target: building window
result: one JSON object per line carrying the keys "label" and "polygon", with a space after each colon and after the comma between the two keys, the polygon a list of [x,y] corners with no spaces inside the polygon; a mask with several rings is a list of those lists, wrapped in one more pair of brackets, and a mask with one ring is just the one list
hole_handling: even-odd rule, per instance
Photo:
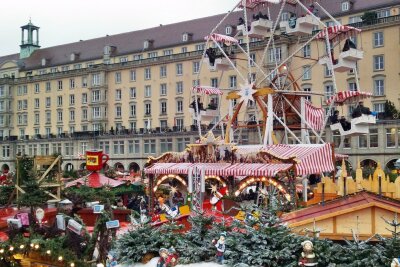
{"label": "building window", "polygon": [[63,105],[63,100],[62,96],[57,96],[57,106],[60,107]]}
{"label": "building window", "polygon": [[167,94],[167,84],[163,83],[165,84],[161,84],[160,87],[160,95],[162,96],[166,96]]}
{"label": "building window", "polygon": [[100,90],[96,90],[92,91],[92,102],[99,102],[100,100]]}
{"label": "building window", "polygon": [[178,63],[177,65],[176,63],[176,75],[183,75],[183,67],[182,63]]}
{"label": "building window", "polygon": [[145,97],[151,97],[151,86],[150,85],[146,85],[145,88]]}
{"label": "building window", "polygon": [[163,131],[167,129],[168,129],[168,124],[167,120],[160,120],[160,127]]}
{"label": "building window", "polygon": [[69,115],[69,121],[75,121],[75,111],[74,110],[70,110]]}
{"label": "building window", "polygon": [[[303,88],[304,93],[305,92],[311,92],[311,86],[309,85],[305,86]],[[311,95],[306,95],[305,98],[306,100],[311,102]]]}
{"label": "building window", "polygon": [[131,154],[136,154],[140,153],[140,141],[138,140],[129,140],[128,143],[128,153]]}
{"label": "building window", "polygon": [[200,79],[196,79],[198,80],[193,80],[192,83],[193,86],[199,86],[200,84]]}
{"label": "building window", "polygon": [[358,138],[358,147],[361,148],[367,148],[367,139],[366,135],[360,135]]}
{"label": "building window", "polygon": [[51,122],[51,113],[50,112],[46,112],[45,114],[46,118],[46,124],[52,123]]}
{"label": "building window", "polygon": [[160,103],[161,116],[162,115],[168,114],[167,113],[167,102],[164,101]]}
{"label": "building window", "polygon": [[121,106],[116,106],[115,109],[115,114],[116,118],[121,118],[122,113],[122,109]]}
{"label": "building window", "polygon": [[176,109],[177,113],[182,113],[183,111],[183,100],[177,100],[176,103],[177,111]]}
{"label": "building window", "polygon": [[195,50],[198,51],[203,51],[205,48],[205,44],[198,44],[195,46]]}
{"label": "building window", "polygon": [[374,148],[378,147],[379,143],[379,140],[378,129],[369,129],[369,146],[370,148]]}
{"label": "building window", "polygon": [[176,94],[182,94],[183,92],[183,82],[181,81],[177,82],[176,83]]}
{"label": "building window", "polygon": [[178,131],[180,131],[184,129],[184,119],[182,118],[176,118],[175,121],[175,126],[176,126]]}
{"label": "building window", "polygon": [[8,145],[3,145],[2,148],[2,156],[7,158],[10,157],[10,146]]}
{"label": "building window", "polygon": [[170,151],[172,151],[172,147],[173,143],[172,142],[172,138],[168,138],[164,139],[160,139],[160,150],[161,150],[160,152],[162,153]]}
{"label": "building window", "polygon": [[327,99],[333,95],[334,93],[333,86],[332,84],[328,84],[326,85],[325,86],[325,95],[326,99]]}
{"label": "building window", "polygon": [[109,154],[110,152],[110,142],[108,141],[100,141],[99,144],[99,148],[102,149],[105,154]]}
{"label": "building window", "polygon": [[391,148],[395,147],[396,135],[396,128],[386,128],[386,146],[387,148]]}
{"label": "building window", "polygon": [[383,103],[376,103],[374,104],[373,105],[373,110],[378,113],[383,113],[385,110],[384,106],[386,105]]}
{"label": "building window", "polygon": [[113,149],[114,155],[123,155],[125,153],[124,150],[124,141],[122,140],[120,141],[114,141],[113,144]]}
{"label": "building window", "polygon": [[151,68],[145,68],[145,78],[144,76],[145,80],[147,80],[151,79]]}
{"label": "building window", "polygon": [[58,111],[57,114],[57,122],[60,122],[58,123],[63,122],[63,115],[62,111]]}
{"label": "building window", "polygon": [[35,99],[34,100],[34,108],[36,109],[40,108],[40,102],[38,98],[37,98]]}
{"label": "building window", "polygon": [[100,107],[93,107],[92,110],[92,115],[93,119],[97,119],[101,117],[101,111]]}
{"label": "building window", "polygon": [[194,63],[193,61],[193,73],[197,74],[198,72],[199,74],[200,67],[200,63],[199,61],[195,61]]}
{"label": "building window", "polygon": [[379,79],[375,79],[374,82],[374,95],[377,96],[383,96],[385,95],[384,80],[385,79],[381,78]]}
{"label": "building window", "polygon": [[95,73],[97,74],[93,74],[92,77],[92,84],[93,86],[97,86],[101,85],[101,78],[100,73]]}
{"label": "building window", "polygon": [[390,9],[384,9],[386,10],[381,10],[376,12],[377,18],[382,18],[391,16],[390,15]]}
{"label": "building window", "polygon": [[307,80],[311,79],[311,68],[308,64],[307,66],[303,66],[303,74],[302,78],[303,80]]}
{"label": "building window", "polygon": [[374,71],[384,70],[384,56],[382,55],[377,55],[373,57],[374,65]]}
{"label": "building window", "polygon": [[138,55],[134,55],[133,58],[135,61],[140,60],[144,59],[143,58],[143,55],[141,54],[136,54]]}
{"label": "building window", "polygon": [[37,125],[40,123],[40,115],[37,113],[33,114],[35,115],[34,118],[34,124]]}
{"label": "building window", "polygon": [[46,92],[50,92],[51,90],[51,82],[46,82]]}
{"label": "building window", "polygon": [[86,88],[88,84],[87,80],[87,76],[83,76],[82,79],[82,87],[85,88]]}
{"label": "building window", "polygon": [[130,73],[130,81],[136,81],[136,70],[131,70]]}
{"label": "building window", "polygon": [[355,81],[352,81],[348,83],[348,90],[351,91],[357,91],[357,85]]}
{"label": "building window", "polygon": [[87,109],[83,109],[82,112],[82,120],[87,120],[88,118],[88,114]]}
{"label": "building window", "polygon": [[281,61],[282,56],[282,52],[280,47],[276,47],[274,50],[274,48],[270,48],[268,51],[268,57],[269,63],[277,62]]}
{"label": "building window", "polygon": [[121,89],[117,89],[115,92],[115,99],[116,101],[120,101],[122,98],[122,93]]}
{"label": "building window", "polygon": [[40,85],[39,84],[35,84],[34,87],[34,91],[35,93],[39,93],[40,91]]}
{"label": "building window", "polygon": [[136,104],[131,104],[130,107],[130,117],[135,117],[136,115]]}
{"label": "building window", "polygon": [[210,82],[212,87],[217,88],[218,86],[218,78],[211,78]]}
{"label": "building window", "polygon": [[121,72],[116,72],[115,75],[115,83],[121,83]]}
{"label": "building window", "polygon": [[166,49],[168,50],[163,50],[163,56],[168,56],[173,54],[173,49]]}
{"label": "building window", "polygon": [[227,35],[231,35],[232,33],[232,26],[226,26],[225,30],[225,34]]}
{"label": "building window", "polygon": [[82,96],[82,104],[86,104],[87,102],[87,93],[83,93]]}
{"label": "building window", "polygon": [[150,139],[152,140],[144,140],[144,153],[147,154],[155,154],[156,152],[156,140],[154,139]]}
{"label": "building window", "polygon": [[250,53],[250,66],[254,67],[256,64],[256,54],[254,53]]}
{"label": "building window", "polygon": [[132,99],[136,98],[136,87],[131,87],[130,90],[130,98]]}
{"label": "building window", "polygon": [[237,77],[235,76],[229,76],[229,87],[232,88],[236,88],[237,84]]}
{"label": "building window", "polygon": [[69,105],[71,106],[75,105],[75,96],[76,95],[72,94],[69,96]]}
{"label": "building window", "polygon": [[151,103],[145,103],[145,115],[151,115]]}
{"label": "building window", "polygon": [[181,49],[181,53],[186,53],[187,51],[187,47],[182,47]]}
{"label": "building window", "polygon": [[374,47],[380,47],[384,45],[384,37],[383,32],[376,32],[373,34],[374,38]]}
{"label": "building window", "polygon": [[183,33],[182,36],[182,42],[187,42],[189,38],[188,37],[188,33]]}
{"label": "building window", "polygon": [[351,24],[359,22],[362,22],[362,20],[360,16],[352,16],[354,17],[349,17],[349,22],[347,23]]}
{"label": "building window", "polygon": [[325,65],[324,69],[324,73],[325,77],[331,77],[332,75],[332,70],[327,66],[329,65]]}
{"label": "building window", "polygon": [[58,90],[62,90],[63,88],[63,82],[64,81],[60,80],[58,82]]}
{"label": "building window", "polygon": [[184,151],[188,144],[189,145],[191,143],[190,138],[177,138],[177,151]]}
{"label": "building window", "polygon": [[148,53],[148,58],[154,58],[158,57],[158,52],[152,52]]}
{"label": "building window", "polygon": [[341,10],[344,11],[348,11],[350,8],[350,3],[347,1],[343,2],[341,4]]}
{"label": "building window", "polygon": [[160,66],[160,77],[163,78],[167,77],[167,66]]}
{"label": "building window", "polygon": [[311,46],[312,45],[308,44],[304,46],[303,49],[303,57],[306,58],[310,58],[311,56]]}
{"label": "building window", "polygon": [[75,79],[70,79],[69,81],[70,89],[74,89],[75,87]]}

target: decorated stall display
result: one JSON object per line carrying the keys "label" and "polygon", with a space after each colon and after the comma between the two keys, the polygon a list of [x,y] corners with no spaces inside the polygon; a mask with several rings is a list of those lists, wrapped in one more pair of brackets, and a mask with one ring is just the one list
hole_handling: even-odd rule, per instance
{"label": "decorated stall display", "polygon": [[173,206],[175,207],[171,208],[166,204],[165,203],[165,199],[161,197],[159,197],[158,200],[161,210],[163,211],[169,216],[173,218],[177,217],[179,214],[179,210],[178,206]]}
{"label": "decorated stall display", "polygon": [[[103,165],[107,163],[109,159],[109,157],[106,153],[105,155],[102,150],[94,150],[90,151],[86,151],[86,166],[87,170],[92,171],[100,171],[103,167]],[[104,162],[103,159],[103,158],[105,158]]]}
{"label": "decorated stall display", "polygon": [[79,223],[73,219],[69,219],[68,222],[67,228],[78,235],[80,235],[82,230],[82,228],[83,226]]}
{"label": "decorated stall display", "polygon": [[157,267],[172,267],[177,265],[178,261],[178,255],[176,251],[173,247],[172,247],[168,249],[165,248],[161,248],[159,251],[159,255],[160,257],[157,263]]}
{"label": "decorated stall display", "polygon": [[224,255],[226,248],[225,242],[226,236],[226,232],[222,232],[220,235],[218,240],[214,240],[212,241],[215,246],[217,251],[216,254],[216,259],[217,263],[222,264],[224,263]]}
{"label": "decorated stall display", "polygon": [[301,243],[301,244],[303,248],[303,253],[302,251],[301,256],[299,262],[299,266],[317,266],[318,264],[315,254],[313,251],[313,244],[311,241],[307,240]]}

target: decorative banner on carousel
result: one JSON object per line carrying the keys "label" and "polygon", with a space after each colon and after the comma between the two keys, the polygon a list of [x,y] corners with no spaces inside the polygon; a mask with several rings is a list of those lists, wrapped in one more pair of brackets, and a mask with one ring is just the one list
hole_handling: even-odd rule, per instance
{"label": "decorative banner on carousel", "polygon": [[71,219],[68,221],[68,225],[67,228],[73,232],[79,235],[81,234],[82,226],[82,225],[77,222],[73,219]]}
{"label": "decorative banner on carousel", "polygon": [[93,205],[93,213],[98,214],[98,213],[102,213],[104,209],[104,205]]}
{"label": "decorative banner on carousel", "polygon": [[56,214],[56,219],[57,227],[59,230],[63,230],[63,232],[66,228],[64,216],[65,215],[59,214],[57,216]]}
{"label": "decorative banner on carousel", "polygon": [[115,220],[111,221],[107,221],[106,224],[106,228],[108,229],[119,228],[120,226],[119,220]]}

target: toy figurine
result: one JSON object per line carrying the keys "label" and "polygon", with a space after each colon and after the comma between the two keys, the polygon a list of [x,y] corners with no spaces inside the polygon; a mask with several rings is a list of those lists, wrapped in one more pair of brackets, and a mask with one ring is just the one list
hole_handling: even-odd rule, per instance
{"label": "toy figurine", "polygon": [[223,264],[224,258],[224,253],[226,249],[225,243],[226,233],[224,232],[223,231],[220,235],[219,239],[218,241],[214,240],[212,241],[216,248],[217,248],[217,252],[216,255],[217,263],[222,264]]}
{"label": "toy figurine", "polygon": [[167,267],[167,261],[166,263],[168,256],[168,250],[165,248],[160,248],[159,253],[160,257],[157,263],[157,267]]}
{"label": "toy figurine", "polygon": [[302,251],[300,260],[298,264],[300,266],[317,266],[318,262],[317,264],[315,257],[315,253],[313,253],[313,244],[311,241],[307,240],[301,243],[301,244],[303,248],[303,253]]}
{"label": "toy figurine", "polygon": [[166,266],[168,267],[172,267],[177,265],[178,263],[178,255],[174,247],[170,247],[172,248],[168,249],[168,256],[166,262]]}
{"label": "toy figurine", "polygon": [[394,258],[391,263],[391,267],[400,267],[400,257],[398,258]]}

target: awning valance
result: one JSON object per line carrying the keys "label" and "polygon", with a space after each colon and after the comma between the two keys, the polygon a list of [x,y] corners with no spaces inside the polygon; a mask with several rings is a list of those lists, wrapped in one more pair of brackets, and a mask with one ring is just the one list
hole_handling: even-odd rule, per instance
{"label": "awning valance", "polygon": [[336,94],[330,97],[326,101],[326,102],[329,106],[333,100],[336,104],[341,105],[356,102],[366,98],[372,97],[372,93],[367,92],[355,91],[341,91]]}
{"label": "awning valance", "polygon": [[228,45],[233,44],[237,44],[239,41],[236,39],[230,36],[214,33],[210,35],[208,35],[203,39],[207,40],[211,40],[213,39],[217,42],[223,42]]}
{"label": "awning valance", "polygon": [[192,91],[196,92],[200,94],[211,95],[221,95],[224,93],[219,89],[214,87],[208,86],[194,86],[193,88],[192,86]]}
{"label": "awning valance", "polygon": [[327,30],[328,34],[328,39],[331,40],[335,40],[339,38],[339,40],[341,36],[350,33],[356,33],[361,32],[361,29],[356,28],[351,26],[339,25],[333,25],[335,26],[330,26],[325,28],[321,30],[317,36],[317,39],[325,40],[326,32]]}

